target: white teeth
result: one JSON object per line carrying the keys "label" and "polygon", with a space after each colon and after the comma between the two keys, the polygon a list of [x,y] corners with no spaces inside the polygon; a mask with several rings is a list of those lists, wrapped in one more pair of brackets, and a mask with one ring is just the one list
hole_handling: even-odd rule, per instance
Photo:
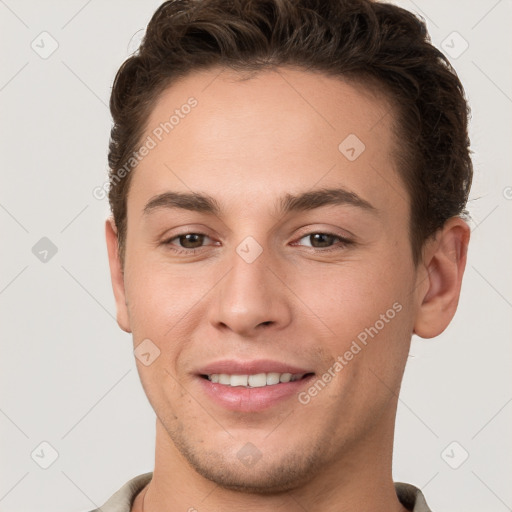
{"label": "white teeth", "polygon": [[266,377],[266,384],[269,385],[274,385],[279,383],[280,381],[280,374],[278,373],[268,373]]}
{"label": "white teeth", "polygon": [[291,382],[302,379],[305,374],[298,374],[269,372],[249,375],[212,374],[207,376],[212,383],[217,383],[234,387],[241,386],[255,388]]}
{"label": "white teeth", "polygon": [[248,375],[231,375],[230,378],[230,385],[233,386],[247,386],[248,384]]}
{"label": "white teeth", "polygon": [[250,387],[262,387],[267,385],[267,378],[265,373],[259,373],[261,374],[250,375],[248,378],[248,383]]}
{"label": "white teeth", "polygon": [[230,376],[226,374],[221,374],[219,375],[218,376],[218,383],[228,385],[230,385],[230,380],[231,382]]}

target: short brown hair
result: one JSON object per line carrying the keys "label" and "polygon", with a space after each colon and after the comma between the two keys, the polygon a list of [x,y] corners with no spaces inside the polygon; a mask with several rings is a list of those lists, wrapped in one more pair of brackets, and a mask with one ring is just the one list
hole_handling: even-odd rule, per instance
{"label": "short brown hair", "polygon": [[418,264],[424,242],[451,217],[464,215],[473,174],[467,125],[469,110],[461,83],[446,57],[432,45],[424,21],[410,12],[395,5],[366,0],[169,0],[161,5],[153,15],[138,51],[123,63],[116,75],[110,100],[110,108],[113,120],[108,158],[110,173],[109,201],[118,233],[120,259],[124,262],[127,221],[127,197],[132,173],[117,174],[140,143],[149,116],[159,94],[179,78],[193,71],[220,66],[241,71],[254,71],[288,65],[379,86],[394,106],[397,140],[400,144],[397,160],[398,168],[411,200],[410,236],[413,261]]}

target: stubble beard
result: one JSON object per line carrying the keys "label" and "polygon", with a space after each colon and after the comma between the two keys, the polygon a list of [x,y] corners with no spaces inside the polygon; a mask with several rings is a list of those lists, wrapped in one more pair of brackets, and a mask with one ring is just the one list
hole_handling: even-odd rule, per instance
{"label": "stubble beard", "polygon": [[326,465],[329,451],[329,445],[321,440],[311,441],[308,446],[303,446],[282,455],[265,454],[265,447],[261,447],[262,457],[250,465],[244,464],[236,455],[236,450],[230,450],[228,455],[221,451],[203,449],[191,440],[181,425],[171,432],[165,427],[173,444],[189,464],[198,474],[222,488],[248,494],[267,495],[273,495],[289,492],[300,487],[317,476]]}

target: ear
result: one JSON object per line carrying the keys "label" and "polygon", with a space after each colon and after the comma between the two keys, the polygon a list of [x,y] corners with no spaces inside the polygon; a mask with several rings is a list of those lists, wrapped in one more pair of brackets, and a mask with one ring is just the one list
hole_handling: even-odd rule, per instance
{"label": "ear", "polygon": [[416,285],[418,310],[415,321],[413,333],[423,338],[431,338],[440,334],[446,329],[453,317],[458,305],[463,275],[466,265],[467,251],[470,235],[470,228],[464,220],[458,217],[452,217],[445,224],[425,246],[423,254],[423,262],[420,266],[422,270],[418,272]]}
{"label": "ear", "polygon": [[120,328],[127,333],[131,333],[124,283],[124,274],[119,256],[119,250],[117,232],[114,220],[111,216],[105,223],[105,231],[109,262],[112,285],[116,303],[117,315],[117,322]]}

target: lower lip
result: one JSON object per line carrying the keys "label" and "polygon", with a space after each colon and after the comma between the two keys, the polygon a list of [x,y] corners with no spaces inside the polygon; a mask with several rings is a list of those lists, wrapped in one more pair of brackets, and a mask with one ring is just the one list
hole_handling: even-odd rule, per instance
{"label": "lower lip", "polygon": [[241,412],[256,412],[264,410],[273,406],[287,399],[294,398],[304,386],[305,387],[315,375],[310,375],[300,380],[268,386],[252,388],[240,386],[234,387],[222,384],[214,383],[202,377],[198,377],[204,393],[216,403],[226,409]]}

